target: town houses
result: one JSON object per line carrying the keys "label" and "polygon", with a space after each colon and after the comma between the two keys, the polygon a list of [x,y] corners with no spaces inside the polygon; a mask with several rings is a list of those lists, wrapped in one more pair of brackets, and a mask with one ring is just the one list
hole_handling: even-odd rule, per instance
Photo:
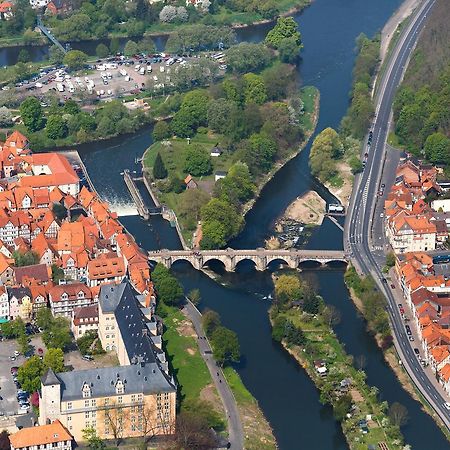
{"label": "town houses", "polygon": [[445,199],[446,184],[440,185],[438,168],[408,159],[400,163],[397,169],[395,181],[384,203],[385,229],[387,239],[396,256],[396,262],[393,272],[397,278],[404,299],[413,316],[408,318],[407,313],[401,310],[405,323],[415,327],[422,347],[424,364],[429,364],[446,392],[450,395],[450,273],[445,263],[450,261],[450,250],[448,255],[431,251],[443,250],[449,236],[450,218],[450,199]]}
{"label": "town houses", "polygon": [[[94,331],[106,352],[115,352],[119,363],[115,366],[59,373],[48,372],[42,377],[40,393],[39,435],[22,430],[11,437],[15,448],[72,447],[72,438],[79,442],[83,440],[83,429],[94,426],[98,435],[107,440],[114,435],[107,415],[115,409],[121,415],[124,405],[129,406],[129,421],[124,428],[123,437],[137,437],[149,432],[147,424],[152,423],[152,434],[169,434],[174,427],[176,408],[176,385],[169,372],[169,366],[162,348],[161,324],[154,314],[156,303],[147,256],[121,225],[116,214],[90,190],[81,186],[77,173],[65,157],[55,153],[32,154],[26,137],[15,130],[0,147],[0,323],[18,319],[32,323],[41,308],[49,308],[53,316],[67,318],[76,339]],[[53,438],[47,433],[55,430]]]}

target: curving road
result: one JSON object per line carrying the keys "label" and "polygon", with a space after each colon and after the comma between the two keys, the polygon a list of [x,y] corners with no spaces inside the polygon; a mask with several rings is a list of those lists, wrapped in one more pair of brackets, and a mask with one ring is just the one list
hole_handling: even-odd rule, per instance
{"label": "curving road", "polygon": [[388,61],[385,73],[381,81],[375,101],[376,109],[376,117],[372,128],[373,136],[371,147],[366,149],[368,156],[365,169],[356,179],[346,221],[344,237],[344,246],[356,267],[361,271],[372,276],[387,300],[387,308],[390,316],[395,345],[404,366],[415,384],[448,428],[450,428],[450,411],[445,408],[444,403],[448,400],[442,389],[438,388],[426,375],[423,368],[414,353],[405,331],[404,324],[397,307],[397,302],[389,285],[384,278],[381,269],[385,261],[383,246],[375,245],[383,241],[383,226],[379,208],[377,212],[377,194],[384,170],[391,173],[386,175],[391,177],[395,165],[386,161],[386,142],[390,126],[392,105],[396,91],[401,81],[419,34],[436,0],[424,0],[407,27],[403,31]]}

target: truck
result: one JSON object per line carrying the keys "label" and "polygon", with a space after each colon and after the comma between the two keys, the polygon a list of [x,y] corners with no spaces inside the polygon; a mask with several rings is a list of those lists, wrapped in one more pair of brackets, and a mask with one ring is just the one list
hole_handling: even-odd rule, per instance
{"label": "truck", "polygon": [[122,76],[126,77],[124,76],[127,76],[127,73],[125,69],[121,68],[120,70],[119,68],[119,72]]}
{"label": "truck", "polygon": [[57,90],[60,92],[64,92],[64,85],[61,83],[57,83]]}
{"label": "truck", "polygon": [[141,75],[145,75],[146,71],[145,67],[143,66],[142,66],[139,71],[140,76]]}

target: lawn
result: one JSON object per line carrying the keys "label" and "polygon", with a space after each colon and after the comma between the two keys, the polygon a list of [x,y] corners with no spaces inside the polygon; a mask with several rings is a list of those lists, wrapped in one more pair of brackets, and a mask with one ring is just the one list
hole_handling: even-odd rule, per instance
{"label": "lawn", "polygon": [[194,399],[198,399],[203,388],[213,383],[209,370],[199,352],[196,340],[195,338],[180,333],[180,329],[187,320],[178,309],[165,307],[168,314],[164,319],[165,327],[163,339],[165,349],[172,368],[172,372],[176,379],[179,385],[180,397],[182,406],[184,400]]}
{"label": "lawn", "polygon": [[301,89],[300,93],[300,97],[303,102],[304,106],[304,113],[300,119],[300,123],[305,131],[311,130],[313,128],[315,121],[314,122],[315,106],[316,100],[319,93],[318,89],[313,86],[306,86]]}

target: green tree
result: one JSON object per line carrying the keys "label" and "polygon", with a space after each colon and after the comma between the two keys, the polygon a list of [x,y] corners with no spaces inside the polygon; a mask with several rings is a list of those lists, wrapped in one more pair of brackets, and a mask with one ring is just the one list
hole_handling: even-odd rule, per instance
{"label": "green tree", "polygon": [[19,347],[21,353],[25,355],[26,354],[29,352],[30,348],[30,339],[25,333],[21,333],[18,337],[17,339],[17,343]]}
{"label": "green tree", "polygon": [[38,356],[31,356],[23,365],[19,367],[17,377],[23,389],[31,393],[35,392],[41,387],[41,383],[40,379],[43,373],[44,369],[44,364]]}
{"label": "green tree", "polygon": [[155,125],[153,129],[153,133],[152,134],[154,141],[161,141],[169,138],[171,133],[170,132],[170,128],[169,124],[165,121],[158,121]]}
{"label": "green tree", "polygon": [[96,50],[96,54],[98,58],[105,58],[109,55],[110,51],[106,45],[102,43],[101,43],[97,45]]}
{"label": "green tree", "polygon": [[154,178],[159,179],[163,179],[167,177],[168,173],[161,156],[159,152],[158,153],[155,159],[153,167],[153,174]]}
{"label": "green tree", "polygon": [[124,55],[130,57],[128,56],[132,56],[138,53],[139,50],[138,47],[137,43],[131,40],[128,40],[125,45],[124,50]]}
{"label": "green tree", "polygon": [[390,419],[393,424],[399,427],[405,426],[409,419],[408,418],[408,411],[406,407],[401,404],[397,402],[395,402],[390,406],[388,414]]}
{"label": "green tree", "polygon": [[281,62],[293,64],[299,59],[301,47],[297,43],[296,39],[294,37],[283,39],[279,46],[279,51]]}
{"label": "green tree", "polygon": [[64,354],[62,349],[58,348],[49,348],[45,354],[43,359],[43,363],[46,369],[51,368],[55,373],[64,372]]}
{"label": "green tree", "polygon": [[240,358],[240,345],[236,333],[220,325],[211,335],[211,343],[215,360],[222,366],[234,362],[238,362]]}
{"label": "green tree", "polygon": [[294,275],[281,275],[275,282],[275,293],[276,301],[281,304],[291,301],[299,300],[302,295],[302,288],[301,283],[298,277]]}
{"label": "green tree", "polygon": [[202,229],[203,235],[201,243],[202,248],[208,249],[221,247],[221,246],[225,245],[226,241],[237,234],[240,229],[243,222],[242,216],[238,214],[234,207],[225,201],[219,199],[213,198],[201,209]]}
{"label": "green tree", "polygon": [[79,338],[76,342],[81,354],[90,354],[92,353],[91,348],[94,342],[98,337],[98,333],[95,331],[89,331]]}
{"label": "green tree", "polygon": [[88,427],[82,430],[83,437],[83,440],[87,442],[90,450],[104,450],[106,447],[106,445],[102,439],[97,435],[96,430],[96,429],[92,427]]}
{"label": "green tree", "polygon": [[65,277],[63,269],[59,267],[55,264],[52,264],[51,268],[52,274],[52,280],[55,284],[59,284],[60,279],[61,281]]}
{"label": "green tree", "polygon": [[50,323],[43,331],[42,336],[43,341],[47,348],[57,348],[61,349],[66,350],[69,345],[72,341],[69,325],[68,321],[62,317],[58,317],[52,319]]}
{"label": "green tree", "polygon": [[386,256],[386,266],[390,267],[394,267],[395,265],[396,260],[395,253],[393,252],[389,252]]}
{"label": "green tree", "polygon": [[183,219],[183,222],[189,230],[196,230],[197,223],[200,219],[200,213],[201,209],[210,199],[209,194],[204,191],[200,189],[188,189],[183,192],[179,197],[179,204],[178,213],[179,217]]}
{"label": "green tree", "polygon": [[313,314],[317,314],[321,311],[323,304],[322,298],[318,296],[312,287],[307,284],[302,285],[303,295],[303,309],[306,313]]}
{"label": "green tree", "polygon": [[341,157],[343,150],[343,146],[339,136],[335,130],[331,128],[325,128],[315,139],[311,149],[309,162],[312,174],[317,177],[322,181],[328,181],[336,172],[336,165],[335,160]]}
{"label": "green tree", "polygon": [[208,126],[213,130],[219,133],[225,133],[228,129],[230,124],[229,120],[232,113],[236,107],[234,103],[230,101],[223,98],[219,98],[218,100],[213,100],[209,102],[207,114]]}
{"label": "green tree", "polygon": [[337,399],[333,406],[333,413],[336,420],[340,422],[343,421],[346,416],[347,413],[349,413],[352,405],[352,399],[350,395],[349,394],[345,394]]}
{"label": "green tree", "polygon": [[43,128],[45,121],[44,122],[42,107],[38,99],[34,97],[27,97],[21,104],[19,109],[22,120],[24,124],[28,131],[33,132],[37,131]]}
{"label": "green tree", "polygon": [[259,104],[263,104],[267,98],[267,94],[263,78],[259,75],[248,73],[243,76],[244,84],[244,98],[246,104],[252,103]]}
{"label": "green tree", "polygon": [[14,251],[12,255],[15,261],[15,266],[19,267],[33,265],[39,263],[39,256],[33,251],[28,251],[24,253],[20,253],[17,249],[16,251]]}
{"label": "green tree", "polygon": [[202,313],[202,326],[206,336],[211,337],[214,331],[220,326],[221,326],[221,320],[219,314],[215,311],[208,309]]}
{"label": "green tree", "polygon": [[24,48],[20,50],[18,56],[18,61],[21,62],[25,63],[30,61],[30,56],[29,52],[25,49]]}
{"label": "green tree", "polygon": [[46,128],[46,132],[47,136],[51,139],[57,139],[66,137],[68,133],[68,129],[66,121],[59,115],[50,115],[47,121]]}
{"label": "green tree", "polygon": [[259,71],[268,65],[269,65],[271,58],[271,51],[263,44],[247,43],[243,42],[230,48],[226,53],[228,66],[235,72],[239,73],[243,73],[255,71]]}
{"label": "green tree", "polygon": [[226,177],[216,182],[214,189],[215,196],[233,205],[237,206],[253,197],[255,189],[255,187],[247,165],[241,162],[237,162],[231,166]]}
{"label": "green tree", "polygon": [[77,50],[72,50],[68,52],[67,52],[65,56],[64,55],[63,63],[71,70],[75,70],[83,68],[87,61],[88,57],[84,52]]}
{"label": "green tree", "polygon": [[277,147],[275,141],[266,135],[262,134],[254,134],[247,140],[241,142],[234,156],[237,161],[241,161],[245,163],[253,175],[256,176],[267,173],[272,166],[277,151]]}
{"label": "green tree", "polygon": [[184,152],[184,156],[185,160],[183,168],[184,171],[194,176],[200,176],[209,174],[212,170],[212,164],[210,155],[208,151],[201,147],[195,144],[187,146]]}
{"label": "green tree", "polygon": [[8,339],[16,338],[22,335],[25,335],[25,324],[19,316],[18,318],[2,324],[0,326],[1,331],[3,336]]}
{"label": "green tree", "polygon": [[75,100],[69,99],[64,103],[63,111],[64,109],[64,113],[68,114],[75,115],[81,112],[81,109],[79,105]]}
{"label": "green tree", "polygon": [[273,29],[269,31],[265,39],[266,44],[267,44],[274,48],[278,49],[284,40],[288,39],[292,39],[300,49],[302,45],[300,32],[298,31],[297,24],[293,18],[294,17],[281,17],[277,19],[277,23]]}
{"label": "green tree", "polygon": [[152,273],[152,279],[154,282],[157,293],[159,298],[166,304],[170,306],[175,306],[180,304],[183,300],[183,290],[180,284],[176,278],[169,272],[169,270],[160,264],[157,264],[155,268]]}
{"label": "green tree", "polygon": [[434,163],[443,163],[450,164],[450,139],[442,133],[438,132],[429,135],[426,140],[424,146],[425,155],[427,159]]}
{"label": "green tree", "polygon": [[50,309],[48,308],[39,308],[36,315],[36,325],[44,330],[50,328],[53,322],[53,317]]}
{"label": "green tree", "polygon": [[64,57],[64,53],[58,46],[54,45],[52,45],[49,49],[49,59],[52,64],[61,64],[63,61]]}
{"label": "green tree", "polygon": [[154,53],[156,49],[156,46],[152,38],[146,36],[138,42],[138,47],[139,51],[143,53],[150,54]]}
{"label": "green tree", "polygon": [[119,38],[115,37],[113,37],[110,42],[110,47],[109,45],[110,52],[112,55],[116,55],[119,52],[120,48],[120,42]]}

